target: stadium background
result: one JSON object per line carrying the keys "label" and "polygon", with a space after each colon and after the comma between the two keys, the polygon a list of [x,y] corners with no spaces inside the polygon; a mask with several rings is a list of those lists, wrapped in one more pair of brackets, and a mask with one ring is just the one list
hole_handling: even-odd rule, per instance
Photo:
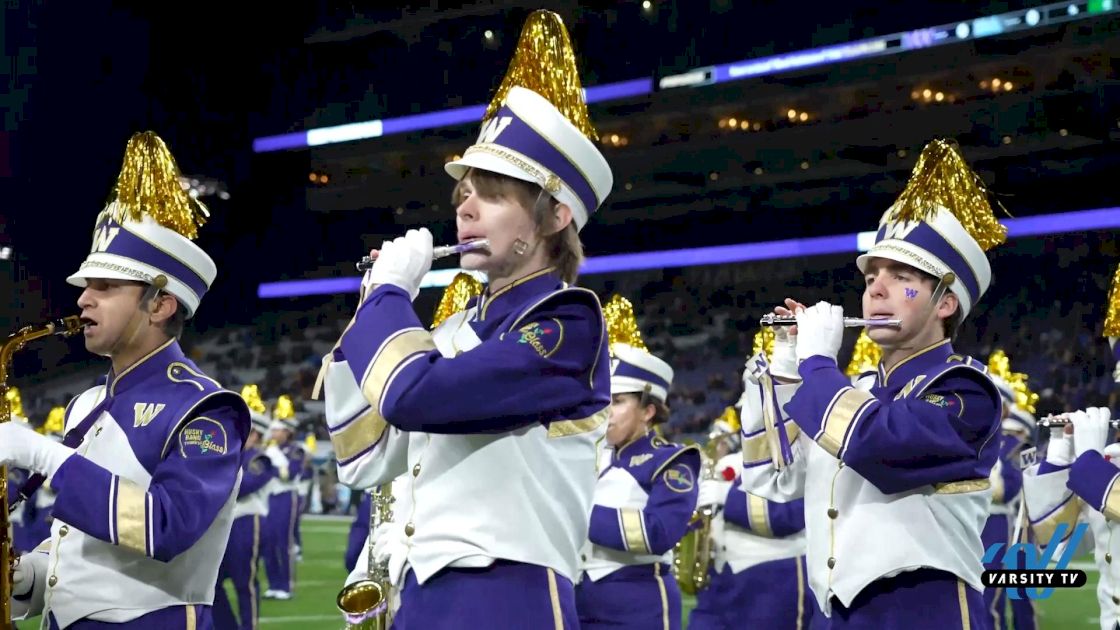
{"label": "stadium background", "polygon": [[[1039,415],[1098,403],[1118,408],[1107,347],[1099,335],[1108,280],[1118,261],[1120,212],[1114,176],[1118,165],[1120,13],[1112,2],[915,2],[813,3],[652,2],[539,2],[567,19],[587,87],[624,86],[590,108],[616,179],[614,192],[583,233],[589,255],[601,261],[618,254],[779,242],[738,248],[728,264],[664,253],[650,269],[584,275],[581,281],[605,298],[616,292],[634,301],[648,345],[678,368],[668,435],[700,438],[711,420],[738,397],[739,371],[761,315],[786,294],[808,301],[830,299],[858,311],[855,248],[818,254],[800,240],[869,231],[903,184],[923,143],[936,136],[952,137],[1025,234],[993,251],[994,287],[959,334],[958,347],[983,359],[1000,347],[1040,394]],[[73,312],[77,293],[62,281],[89,249],[89,227],[117,172],[124,143],[132,131],[151,128],[167,140],[191,186],[211,206],[212,218],[199,241],[219,262],[218,280],[184,339],[191,355],[229,387],[259,382],[265,397],[293,394],[306,434],[319,437],[314,511],[342,516],[350,507],[334,481],[317,405],[306,401],[321,354],[355,308],[352,292],[261,298],[262,283],[353,277],[353,261],[368,249],[412,226],[427,225],[442,243],[454,239],[444,162],[468,145],[478,128],[475,119],[376,137],[347,125],[484,105],[503,73],[528,9],[506,1],[409,3],[390,10],[371,2],[303,2],[279,19],[260,6],[205,0],[171,11],[141,3],[91,1],[64,7],[41,0],[11,0],[2,7],[8,90],[1,94],[0,199],[0,331]],[[34,423],[88,385],[104,367],[75,341],[51,340],[17,355],[13,380]],[[310,521],[296,600],[265,604],[265,620],[331,614],[342,571],[338,520]],[[1039,606],[1046,628],[1085,625],[1096,605],[1089,588],[1059,593]],[[269,138],[306,138],[323,129],[316,145],[269,150]],[[424,290],[417,309],[431,314],[440,290]]]}

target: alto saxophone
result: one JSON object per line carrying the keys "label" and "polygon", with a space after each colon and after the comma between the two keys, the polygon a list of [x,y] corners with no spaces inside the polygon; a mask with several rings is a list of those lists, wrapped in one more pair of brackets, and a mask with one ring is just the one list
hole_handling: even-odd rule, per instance
{"label": "alto saxophone", "polygon": [[[681,591],[689,595],[694,595],[708,587],[710,579],[709,570],[712,558],[711,522],[716,510],[711,505],[697,506],[691,518],[688,531],[675,546],[673,557],[673,572]],[[734,433],[713,431],[701,452],[701,480],[710,480],[715,478],[715,467],[718,458],[717,453],[721,444]]]}
{"label": "alto saxophone", "polygon": [[[78,316],[69,316],[36,326],[25,327],[10,335],[0,346],[0,423],[11,421],[12,410],[6,396],[8,389],[8,380],[14,355],[32,340],[52,335],[70,336],[81,330],[84,326]],[[12,549],[10,513],[13,506],[10,502],[7,491],[8,470],[6,466],[0,466],[0,498],[4,507],[0,511],[0,622],[3,628],[11,628],[12,618],[11,598],[16,560]]]}
{"label": "alto saxophone", "polygon": [[393,517],[392,510],[393,497],[391,493],[392,486],[391,482],[378,486],[370,492],[371,504],[369,527],[370,531],[367,549],[368,556],[367,577],[345,586],[339,594],[336,603],[339,610],[344,614],[347,630],[388,630],[393,621],[389,609],[391,584],[389,580],[387,563],[376,563],[373,552],[374,532],[379,524],[390,521]]}

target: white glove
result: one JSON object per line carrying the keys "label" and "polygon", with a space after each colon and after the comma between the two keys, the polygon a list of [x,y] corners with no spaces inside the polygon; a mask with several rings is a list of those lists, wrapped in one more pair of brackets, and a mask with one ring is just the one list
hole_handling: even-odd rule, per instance
{"label": "white glove", "polygon": [[274,468],[279,469],[286,469],[288,464],[288,458],[283,453],[278,446],[272,445],[265,450],[264,454],[271,462]]}
{"label": "white glove", "polygon": [[17,565],[14,570],[12,585],[12,595],[17,597],[24,598],[33,589],[35,581],[35,564],[30,557],[34,554],[29,554],[20,557]]}
{"label": "white glove", "polygon": [[721,506],[726,503],[727,497],[732,484],[728,482],[717,479],[708,479],[701,481],[698,493],[697,507],[710,506]]}
{"label": "white glove", "polygon": [[790,334],[790,327],[779,326],[774,328],[775,336],[770,371],[773,376],[788,380],[798,381],[802,380],[798,371],[798,357],[796,351],[797,335]]}
{"label": "white glove", "polygon": [[814,356],[825,356],[835,361],[842,343],[843,327],[843,307],[831,305],[823,301],[807,309],[799,309],[796,315],[798,333],[796,337],[796,357],[799,362]]}
{"label": "white glove", "polygon": [[374,540],[373,552],[374,562],[381,564],[388,563],[393,556],[399,553],[406,553],[408,545],[408,539],[404,531],[404,525],[393,522],[387,522],[379,525],[372,533]]}
{"label": "white glove", "polygon": [[1071,414],[1070,417],[1074,430],[1073,438],[1074,454],[1076,458],[1089,451],[1095,451],[1102,453],[1109,440],[1111,413],[1108,408],[1100,407],[1092,407],[1082,411],[1077,411]]}
{"label": "white glove", "polygon": [[363,281],[363,296],[368,294],[366,287],[383,284],[391,284],[407,291],[413,300],[418,296],[422,279],[431,268],[433,256],[433,236],[427,228],[408,230],[405,236],[384,243],[373,266],[367,273]]}
{"label": "white glove", "polygon": [[44,475],[49,478],[54,476],[60,466],[73,454],[74,450],[41,434],[25,428],[14,422],[0,423],[0,465],[8,465],[13,467],[27,469]]}
{"label": "white glove", "polygon": [[1050,428],[1050,439],[1047,448],[1045,461],[1053,465],[1061,467],[1069,466],[1074,461],[1074,453],[1073,436],[1065,434],[1063,427]]}

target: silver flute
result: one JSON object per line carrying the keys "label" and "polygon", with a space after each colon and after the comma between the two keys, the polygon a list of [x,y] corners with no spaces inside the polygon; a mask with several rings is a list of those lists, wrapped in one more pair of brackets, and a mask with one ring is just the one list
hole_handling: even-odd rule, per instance
{"label": "silver flute", "polygon": [[[877,318],[873,319],[863,318],[845,317],[843,321],[846,328],[872,327],[900,327],[902,322],[901,319],[893,319]],[[761,326],[790,326],[798,324],[795,316],[784,316],[771,313],[761,317],[759,322]]]}
{"label": "silver flute", "polygon": [[[1050,414],[1038,421],[1038,426],[1045,428],[1052,428],[1063,427],[1071,424],[1070,414],[1066,413],[1060,414]],[[1110,421],[1113,428],[1120,428],[1120,419],[1113,419]]]}
{"label": "silver flute", "polygon": [[[486,238],[453,245],[438,246],[433,249],[433,260],[437,260],[449,256],[468,252],[480,249],[489,249],[489,242]],[[375,261],[377,257],[364,256],[356,265],[358,272],[364,272],[370,269]]]}

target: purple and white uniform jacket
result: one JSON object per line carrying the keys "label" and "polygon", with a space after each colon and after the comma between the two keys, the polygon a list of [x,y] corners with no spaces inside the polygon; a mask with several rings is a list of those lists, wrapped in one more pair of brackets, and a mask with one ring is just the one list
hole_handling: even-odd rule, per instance
{"label": "purple and white uniform jacket", "polygon": [[[859,593],[873,582],[921,566],[950,573],[978,593],[982,591],[981,535],[991,502],[990,472],[998,456],[1001,398],[981,363],[955,353],[947,339],[912,354],[888,371],[881,366],[873,379],[861,379],[857,388],[832,359],[815,355],[799,364],[800,384],[775,385],[765,377],[745,394],[744,417],[743,428],[744,490],[780,502],[804,496],[809,583],[822,611],[829,616],[832,597],[849,608]],[[770,413],[773,430],[762,430],[762,415]],[[748,372],[757,356],[748,361]]]}
{"label": "purple and white uniform jacket", "polygon": [[66,412],[66,431],[74,429],[88,416],[96,417],[82,443],[49,482],[56,495],[46,571],[36,575],[35,595],[21,608],[28,617],[47,611],[62,629],[82,619],[123,624],[164,608],[181,607],[185,616],[195,615],[194,605],[211,605],[217,576],[230,530],[240,481],[242,445],[250,426],[249,412],[243,399],[205,375],[185,356],[176,341],[171,340],[119,374],[109,374],[105,385],[96,386],[73,399]]}
{"label": "purple and white uniform jacket", "polygon": [[580,548],[586,539],[596,477],[596,443],[603,435],[610,397],[606,332],[598,299],[591,291],[566,286],[550,269],[544,269],[474,301],[430,332],[423,327],[406,292],[390,284],[377,287],[363,303],[332,354],[323,359],[326,414],[342,483],[361,489],[388,482],[406,472],[411,500],[406,513],[395,509],[394,519],[405,523],[408,548],[390,559],[390,575],[399,584],[407,564],[421,585],[444,567],[485,567],[500,559],[546,567],[574,582]]}

